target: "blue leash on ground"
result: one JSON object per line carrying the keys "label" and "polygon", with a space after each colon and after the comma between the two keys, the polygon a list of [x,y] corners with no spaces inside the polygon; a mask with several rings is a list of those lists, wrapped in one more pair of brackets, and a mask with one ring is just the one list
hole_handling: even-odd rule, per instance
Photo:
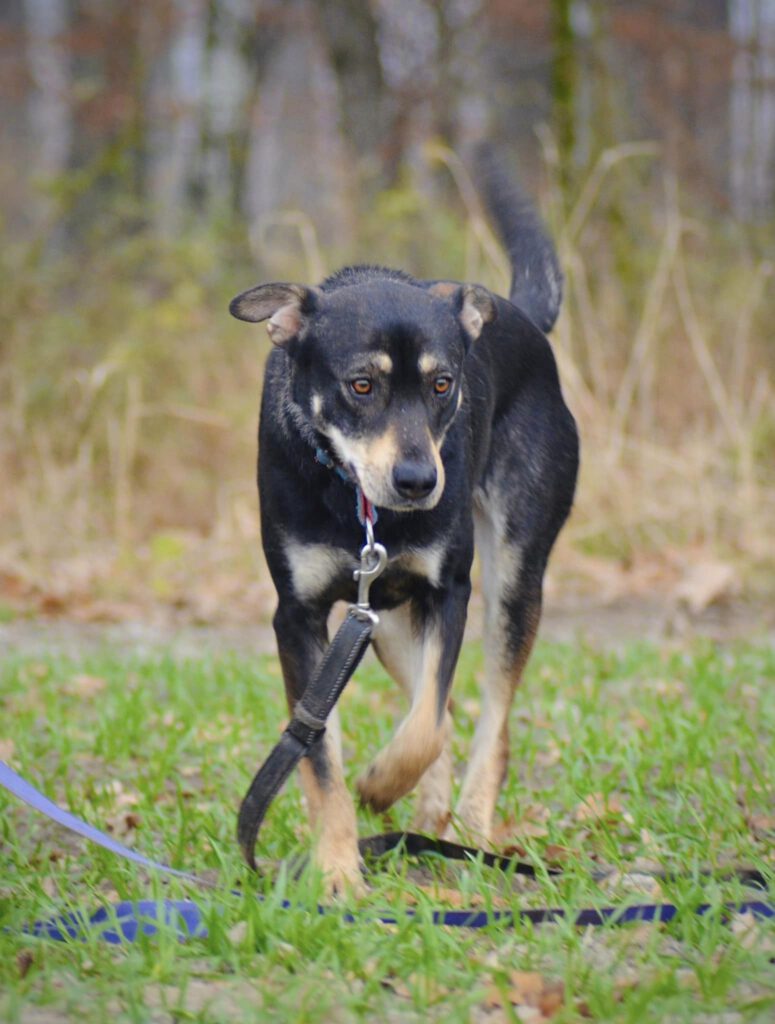
{"label": "blue leash on ground", "polygon": [[[36,922],[26,929],[29,935],[61,941],[76,941],[96,932],[100,939],[111,944],[134,943],[141,935],[152,936],[160,930],[173,928],[180,942],[207,936],[206,914],[196,901],[161,899],[118,902],[89,914],[79,911]],[[0,760],[0,785],[33,808],[65,828],[142,867],[207,888],[218,888],[214,884],[193,874],[173,868],[138,853],[54,803],[5,763]],[[481,928],[495,924],[508,927],[521,922],[544,923],[566,919],[568,915],[562,909],[531,908],[514,911],[467,909],[433,911],[432,924],[450,927]],[[611,907],[582,909],[572,918],[576,926],[618,925],[633,922],[668,922],[678,915],[679,909],[669,902]],[[775,905],[764,900],[748,900],[720,907],[725,917],[748,913],[760,919],[775,917]],[[405,919],[420,916],[416,911],[407,910],[400,915],[389,913],[369,913],[369,920],[395,925]],[[766,892],[766,881],[758,871],[744,870],[739,876]],[[319,907],[318,913],[335,912],[343,921],[351,923],[362,918],[351,913]],[[692,909],[695,914],[704,915],[715,909],[712,904],[704,903]],[[427,850],[442,849],[435,840],[428,840]],[[280,905],[284,909],[299,905],[284,899]],[[392,847],[400,846],[402,834],[396,834]],[[535,874],[533,867],[526,864],[524,873]],[[404,839],[420,839],[409,834]]]}

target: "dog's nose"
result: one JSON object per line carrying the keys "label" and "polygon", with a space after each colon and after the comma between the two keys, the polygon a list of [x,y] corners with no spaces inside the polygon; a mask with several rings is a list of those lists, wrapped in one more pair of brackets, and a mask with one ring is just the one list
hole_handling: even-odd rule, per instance
{"label": "dog's nose", "polygon": [[411,499],[424,498],[433,491],[437,481],[437,472],[434,464],[417,461],[407,461],[399,464],[393,469],[393,482],[396,489],[402,496]]}

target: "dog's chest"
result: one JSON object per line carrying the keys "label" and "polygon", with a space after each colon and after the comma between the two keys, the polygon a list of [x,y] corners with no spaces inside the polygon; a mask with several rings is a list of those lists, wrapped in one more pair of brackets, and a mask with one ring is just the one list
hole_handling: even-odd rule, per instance
{"label": "dog's chest", "polygon": [[[305,543],[289,539],[283,545],[295,595],[303,602],[347,600],[354,601],[356,596],[356,584],[352,574],[359,564],[355,553],[339,547],[318,543]],[[445,545],[441,542],[418,548],[411,548],[392,556],[388,553],[388,566],[372,592],[377,604],[381,595],[385,603],[394,604],[410,598],[419,580],[433,587],[441,586],[446,549]]]}

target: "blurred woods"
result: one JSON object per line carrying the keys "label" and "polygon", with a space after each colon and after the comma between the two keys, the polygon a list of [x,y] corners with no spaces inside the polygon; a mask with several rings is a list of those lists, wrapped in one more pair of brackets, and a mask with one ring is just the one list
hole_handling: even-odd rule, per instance
{"label": "blurred woods", "polygon": [[568,399],[582,427],[584,466],[576,511],[558,552],[553,579],[613,596],[623,589],[674,587],[698,605],[727,590],[771,588],[775,566],[767,532],[775,510],[771,239],[775,216],[775,0],[551,0],[135,0],[3,0],[0,4],[0,262],[0,587],[0,601],[44,591],[50,609],[99,597],[105,608],[137,586],[208,618],[238,600],[264,600],[254,488],[254,433],[266,332],[229,322],[225,305],[235,292],[264,279],[316,280],[342,263],[362,259],[400,265],[417,274],[477,280],[503,291],[509,282],[505,260],[481,213],[465,164],[472,145],[483,137],[495,140],[552,225],[566,275],[566,300],[553,340]]}

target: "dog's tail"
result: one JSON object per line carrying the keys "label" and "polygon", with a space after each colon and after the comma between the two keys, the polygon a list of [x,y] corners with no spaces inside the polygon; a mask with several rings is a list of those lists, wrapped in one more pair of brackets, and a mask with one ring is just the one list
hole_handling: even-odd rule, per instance
{"label": "dog's tail", "polygon": [[488,212],[509,255],[512,271],[512,278],[509,296],[512,302],[525,312],[544,333],[548,333],[556,321],[561,304],[563,279],[554,246],[532,203],[511,178],[494,148],[488,144],[481,144],[475,154],[475,178]]}

